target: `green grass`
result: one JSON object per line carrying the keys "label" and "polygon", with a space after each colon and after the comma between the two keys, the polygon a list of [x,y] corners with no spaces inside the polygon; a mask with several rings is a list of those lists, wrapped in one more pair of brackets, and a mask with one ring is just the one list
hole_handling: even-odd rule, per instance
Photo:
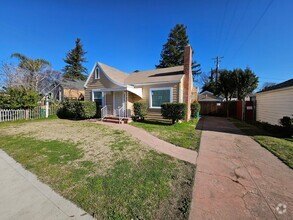
{"label": "green grass", "polygon": [[273,137],[276,135],[273,135],[253,125],[242,122],[237,120],[231,119],[236,126],[246,134],[250,136],[255,140],[261,145],[278,157],[278,158],[290,167],[293,168],[293,138],[287,138]]}
{"label": "green grass", "polygon": [[[89,213],[93,215],[98,219],[188,219],[189,209],[191,201],[191,194],[195,167],[190,164],[153,151],[147,151],[145,156],[140,160],[127,159],[127,157],[116,161],[113,166],[109,168],[104,175],[96,171],[105,166],[99,161],[93,161],[84,158],[84,152],[78,146],[78,144],[74,144],[69,141],[49,140],[39,140],[32,137],[21,135],[2,135],[0,129],[0,147],[27,169],[36,174],[40,180],[48,184],[56,191],[66,198],[72,201]],[[130,143],[129,137],[125,136],[121,131],[116,131],[112,133],[113,140],[109,144],[113,152],[121,154],[129,145],[137,142]]]}
{"label": "green grass", "polygon": [[138,122],[132,122],[131,125],[141,128],[149,132],[159,138],[173,144],[178,146],[181,147],[198,151],[199,147],[200,139],[201,134],[200,131],[195,129],[195,127],[197,124],[198,120],[194,119],[188,122],[177,123],[173,125],[165,123],[155,122],[150,121]]}

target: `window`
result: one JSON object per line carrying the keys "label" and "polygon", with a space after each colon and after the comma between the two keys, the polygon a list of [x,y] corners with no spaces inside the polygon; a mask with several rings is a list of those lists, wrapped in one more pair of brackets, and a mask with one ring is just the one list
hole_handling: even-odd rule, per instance
{"label": "window", "polygon": [[101,68],[97,67],[95,69],[95,79],[100,79],[100,69]]}
{"label": "window", "polygon": [[102,92],[94,91],[92,93],[93,97],[92,98],[93,101],[97,102],[98,107],[99,106],[103,106],[103,94]]}
{"label": "window", "polygon": [[151,88],[150,91],[150,107],[153,108],[161,108],[161,104],[166,103],[171,103],[172,101],[172,88]]}

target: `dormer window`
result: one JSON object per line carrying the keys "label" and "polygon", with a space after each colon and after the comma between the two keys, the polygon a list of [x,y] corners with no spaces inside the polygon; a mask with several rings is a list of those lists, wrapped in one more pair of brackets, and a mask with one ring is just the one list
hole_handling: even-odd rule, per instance
{"label": "dormer window", "polygon": [[95,79],[100,79],[100,69],[101,68],[97,67],[95,69]]}

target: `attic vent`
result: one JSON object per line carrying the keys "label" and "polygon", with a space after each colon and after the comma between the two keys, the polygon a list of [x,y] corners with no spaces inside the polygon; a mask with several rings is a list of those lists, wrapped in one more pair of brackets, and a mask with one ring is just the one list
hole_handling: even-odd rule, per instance
{"label": "attic vent", "polygon": [[100,79],[100,68],[97,66],[95,69],[95,79]]}

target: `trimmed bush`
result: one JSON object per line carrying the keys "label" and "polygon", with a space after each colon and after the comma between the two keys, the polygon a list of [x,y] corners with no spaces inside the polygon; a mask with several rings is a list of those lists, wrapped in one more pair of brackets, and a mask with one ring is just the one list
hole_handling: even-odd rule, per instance
{"label": "trimmed bush", "polygon": [[95,102],[87,101],[65,101],[65,103],[64,101],[59,109],[58,108],[57,115],[58,117],[64,119],[86,119],[95,117],[97,112],[96,104]]}
{"label": "trimmed bush", "polygon": [[193,102],[195,103],[191,103],[191,116],[192,118],[196,118],[197,114],[198,111],[199,113],[200,109],[200,104],[197,102]]}
{"label": "trimmed bush", "polygon": [[144,102],[135,102],[133,106],[134,112],[134,120],[144,120],[144,117],[147,113],[148,108],[146,103]]}
{"label": "trimmed bush", "polygon": [[171,119],[173,124],[179,120],[181,120],[185,118],[186,112],[186,104],[184,103],[165,103],[161,105],[161,112],[162,116],[166,119]]}
{"label": "trimmed bush", "polygon": [[279,120],[279,122],[282,126],[284,129],[286,133],[286,135],[291,136],[293,135],[293,118],[292,118],[288,116],[285,116]]}

